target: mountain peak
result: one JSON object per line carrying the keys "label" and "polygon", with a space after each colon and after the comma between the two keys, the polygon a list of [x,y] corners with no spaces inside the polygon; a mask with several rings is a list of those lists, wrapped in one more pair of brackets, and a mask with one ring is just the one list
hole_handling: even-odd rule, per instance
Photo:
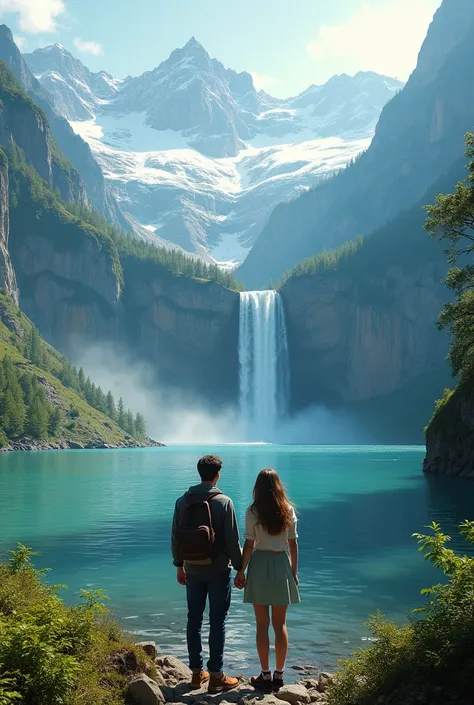
{"label": "mountain peak", "polygon": [[184,46],[183,49],[185,50],[189,50],[204,49],[203,45],[193,36],[192,36]]}
{"label": "mountain peak", "polygon": [[44,47],[36,49],[34,53],[57,53],[67,55],[71,55],[69,51],[66,50],[64,46],[59,43],[54,43]]}

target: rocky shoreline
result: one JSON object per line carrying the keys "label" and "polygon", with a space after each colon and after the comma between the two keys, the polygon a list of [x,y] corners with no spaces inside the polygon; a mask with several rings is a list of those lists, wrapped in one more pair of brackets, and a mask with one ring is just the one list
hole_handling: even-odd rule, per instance
{"label": "rocky shoreline", "polygon": [[29,451],[75,450],[106,449],[144,448],[165,447],[163,443],[149,439],[145,441],[139,441],[135,439],[126,440],[117,444],[106,443],[101,440],[93,440],[83,444],[77,441],[67,440],[63,439],[56,441],[40,441],[26,438],[16,441],[10,441],[7,446],[0,448],[0,452]]}
{"label": "rocky shoreline", "polygon": [[[294,666],[290,668],[298,674],[300,680],[285,685],[276,693],[263,693],[252,688],[248,678],[241,676],[239,686],[228,692],[215,695],[209,694],[206,687],[194,691],[190,686],[191,670],[175,656],[159,654],[155,641],[147,641],[136,644],[147,656],[146,672],[141,672],[136,653],[132,651],[117,653],[113,656],[112,668],[127,676],[128,682],[126,697],[129,705],[164,705],[171,703],[178,705],[282,705],[311,705],[315,703],[338,703],[333,688],[337,681],[337,675],[321,671],[315,666]],[[409,683],[399,682],[393,684],[392,690],[371,700],[370,705],[472,705],[472,698],[467,698],[455,688],[429,682]],[[361,705],[362,701],[355,696],[353,705]],[[365,705],[369,705],[369,700],[364,700]]]}
{"label": "rocky shoreline", "polygon": [[115,655],[114,667],[121,672],[130,674],[131,678],[128,685],[127,698],[131,705],[165,705],[165,703],[175,703],[181,705],[207,705],[211,703],[226,705],[282,705],[287,702],[291,705],[308,705],[312,703],[327,702],[330,688],[333,678],[332,674],[322,672],[317,675],[303,678],[294,683],[283,686],[278,692],[265,694],[251,687],[248,678],[242,677],[238,687],[226,693],[210,695],[206,688],[192,690],[190,684],[192,673],[185,664],[173,656],[159,654],[155,642],[141,642],[136,645],[142,648],[156,667],[148,673],[136,673],[136,656],[133,652]]}

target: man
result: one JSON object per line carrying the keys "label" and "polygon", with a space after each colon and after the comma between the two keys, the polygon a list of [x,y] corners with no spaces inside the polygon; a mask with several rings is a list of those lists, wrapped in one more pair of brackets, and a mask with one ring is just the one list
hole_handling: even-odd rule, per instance
{"label": "man", "polygon": [[[188,611],[187,628],[187,642],[190,667],[193,673],[191,685],[197,689],[208,683],[208,691],[212,694],[229,691],[239,684],[239,679],[226,676],[223,670],[223,659],[225,640],[225,622],[231,600],[231,564],[237,571],[243,566],[238,527],[233,502],[216,488],[223,462],[216,456],[209,455],[200,459],[197,465],[201,483],[190,488],[187,493],[177,500],[173,520],[171,544],[174,564],[177,568],[177,583],[186,586]],[[206,602],[208,597],[210,621],[208,671],[203,670],[201,631]]]}

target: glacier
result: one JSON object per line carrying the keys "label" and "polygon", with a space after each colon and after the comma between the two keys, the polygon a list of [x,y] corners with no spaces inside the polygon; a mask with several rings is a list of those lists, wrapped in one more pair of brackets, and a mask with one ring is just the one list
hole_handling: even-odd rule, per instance
{"label": "glacier", "polygon": [[403,86],[399,81],[370,72],[332,77],[324,86],[312,86],[295,98],[278,99],[255,89],[250,75],[223,68],[194,38],[184,48],[178,49],[156,69],[137,78],[116,79],[102,71],[94,74],[58,44],[24,56],[38,79],[54,98],[56,109],[68,120],[75,132],[88,142],[126,218],[137,236],[183,250],[226,267],[236,266],[244,260],[277,203],[291,200],[343,168],[369,146],[383,105]]}

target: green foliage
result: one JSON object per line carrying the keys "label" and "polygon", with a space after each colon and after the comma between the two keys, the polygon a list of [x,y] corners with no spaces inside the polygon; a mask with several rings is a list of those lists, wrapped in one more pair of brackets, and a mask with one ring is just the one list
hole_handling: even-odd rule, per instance
{"label": "green foliage", "polygon": [[[278,287],[283,286],[287,281],[293,277],[305,275],[323,274],[329,270],[336,269],[342,261],[353,257],[360,249],[364,244],[364,238],[360,237],[345,243],[337,249],[324,251],[312,257],[303,260],[297,263],[293,269],[284,273]],[[276,288],[272,284],[270,288]]]}
{"label": "green foliage", "polygon": [[20,544],[8,563],[0,564],[0,705],[10,705],[19,702],[29,705],[121,705],[125,702],[126,676],[118,673],[113,666],[113,654],[133,651],[136,655],[139,669],[154,673],[154,666],[111,619],[104,603],[106,596],[100,591],[81,591],[81,603],[67,608],[58,596],[59,586],[50,586],[42,582],[43,571],[35,570],[31,560],[34,552]]}
{"label": "green foliage", "polygon": [[474,134],[467,134],[466,139],[466,155],[469,160],[467,178],[457,184],[454,193],[438,195],[434,205],[425,207],[428,214],[425,226],[430,236],[447,244],[446,251],[450,268],[446,280],[447,286],[454,292],[455,300],[447,303],[439,316],[439,327],[448,329],[453,339],[449,356],[454,374],[465,380],[474,375]]}
{"label": "green foliage", "polygon": [[474,542],[474,522],[466,521],[460,525],[460,533],[468,545],[467,550],[471,555],[459,555],[447,547],[450,537],[442,533],[440,526],[433,522],[430,526],[431,534],[415,534],[419,547],[425,558],[444,574],[444,582],[423,590],[422,594],[427,598],[423,606],[415,610],[409,624],[400,628],[378,614],[370,618],[368,625],[375,639],[373,646],[356,652],[350,659],[341,663],[329,700],[330,705],[371,705],[396,690],[399,686],[414,688],[427,683],[444,687],[454,687],[462,694],[470,695],[474,686],[474,558],[471,553]]}

